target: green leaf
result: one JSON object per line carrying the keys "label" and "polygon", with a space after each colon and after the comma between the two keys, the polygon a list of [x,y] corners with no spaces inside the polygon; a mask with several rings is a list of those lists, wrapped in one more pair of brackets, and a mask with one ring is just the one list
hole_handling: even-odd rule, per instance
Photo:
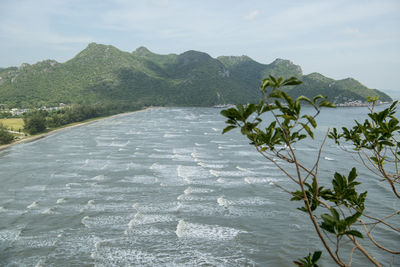
{"label": "green leaf", "polygon": [[297,78],[293,76],[294,77],[291,77],[283,82],[282,85],[283,86],[287,86],[298,85],[302,83],[302,81],[301,81]]}
{"label": "green leaf", "polygon": [[323,101],[318,105],[321,107],[336,108],[336,106],[332,103],[328,101]]}
{"label": "green leaf", "polygon": [[281,93],[284,98],[288,104],[289,108],[293,109],[292,108],[294,107],[293,102],[293,100],[286,92],[282,91]]}
{"label": "green leaf", "polygon": [[303,115],[302,118],[306,118],[313,127],[314,128],[318,127],[317,126],[317,124],[315,120],[312,116],[308,115]]}
{"label": "green leaf", "polygon": [[338,222],[339,222],[340,218],[340,216],[338,212],[337,212],[335,208],[331,207],[330,210],[332,214],[335,221]]}
{"label": "green leaf", "polygon": [[357,220],[362,214],[359,212],[357,212],[351,216],[345,218],[345,221],[348,226],[349,226],[355,223]]}
{"label": "green leaf", "polygon": [[296,100],[297,101],[305,101],[311,104],[312,104],[312,101],[308,98],[307,97],[302,95],[303,96],[299,96]]}
{"label": "green leaf", "polygon": [[322,251],[315,251],[312,258],[312,262],[315,263],[319,260],[322,254]]}
{"label": "green leaf", "polygon": [[351,235],[355,237],[363,238],[363,236],[359,231],[355,230],[350,230],[343,233],[346,235]]}
{"label": "green leaf", "polygon": [[349,183],[355,180],[357,176],[356,168],[353,167],[348,176],[348,181]]}
{"label": "green leaf", "polygon": [[224,134],[229,131],[235,128],[237,128],[237,126],[229,125],[231,126],[227,126],[222,132],[222,134]]}
{"label": "green leaf", "polygon": [[325,98],[320,94],[314,97],[312,102],[315,104],[318,99]]}
{"label": "green leaf", "polygon": [[314,139],[314,134],[313,133],[309,127],[309,126],[303,123],[300,123],[312,139],[313,137]]}

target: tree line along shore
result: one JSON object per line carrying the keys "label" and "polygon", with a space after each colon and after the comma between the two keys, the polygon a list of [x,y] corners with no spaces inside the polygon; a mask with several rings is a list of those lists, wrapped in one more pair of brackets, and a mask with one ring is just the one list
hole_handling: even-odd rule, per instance
{"label": "tree line along shore", "polygon": [[114,104],[98,104],[94,105],[74,105],[60,109],[51,111],[45,110],[33,110],[26,113],[19,118],[6,119],[0,120],[0,151],[14,144],[36,140],[62,129],[73,127],[89,123],[106,117],[118,115],[122,113],[137,111],[146,108],[142,106]]}

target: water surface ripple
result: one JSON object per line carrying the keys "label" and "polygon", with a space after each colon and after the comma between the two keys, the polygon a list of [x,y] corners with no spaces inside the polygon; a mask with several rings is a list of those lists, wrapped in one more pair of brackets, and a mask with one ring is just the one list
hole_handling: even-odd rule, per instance
{"label": "water surface ripple", "polygon": [[[275,187],[273,182],[286,186],[290,183],[273,164],[264,161],[238,132],[221,135],[224,123],[218,109],[196,108],[156,108],[101,121],[85,126],[67,130],[28,144],[17,145],[0,153],[0,266],[7,266],[292,266],[292,260],[320,247],[304,215],[295,208],[300,204],[288,202],[289,196]],[[342,156],[328,143],[323,162],[330,169],[348,171],[348,166],[338,163]],[[316,153],[317,145],[311,143],[297,148],[305,160]],[[389,210],[396,207],[388,202],[380,205]],[[331,261],[325,261],[323,266],[329,266]],[[387,190],[383,187],[376,190]]]}

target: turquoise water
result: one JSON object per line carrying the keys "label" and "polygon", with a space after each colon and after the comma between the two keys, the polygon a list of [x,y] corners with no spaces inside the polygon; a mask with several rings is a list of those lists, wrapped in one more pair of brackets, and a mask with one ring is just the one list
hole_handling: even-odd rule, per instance
{"label": "turquoise water", "polygon": [[[293,189],[292,185],[273,164],[264,160],[236,130],[221,136],[224,120],[218,109],[204,108],[157,108],[108,119],[66,130],[34,142],[14,146],[0,153],[0,266],[292,266],[293,260],[321,247],[305,215],[296,209],[300,204],[287,201],[291,196],[275,187],[274,183]],[[300,159],[310,166],[313,162],[321,139],[328,127],[351,123],[355,119],[361,119],[366,112],[365,108],[344,108],[323,112],[319,120],[320,127],[315,141],[308,141],[296,147]],[[376,196],[368,202],[368,207],[382,216],[400,208],[398,201],[394,202],[385,183],[372,179],[368,172],[360,171],[363,186]],[[327,182],[334,171],[345,173],[358,164],[348,155],[344,154],[328,141],[321,157],[321,183]],[[400,243],[399,237],[378,229],[386,245],[396,248]],[[363,266],[363,257],[356,253],[353,261],[355,266]],[[374,254],[387,265],[393,258],[386,258],[381,254]],[[333,265],[325,252],[324,267]],[[395,265],[400,263],[398,256]]]}

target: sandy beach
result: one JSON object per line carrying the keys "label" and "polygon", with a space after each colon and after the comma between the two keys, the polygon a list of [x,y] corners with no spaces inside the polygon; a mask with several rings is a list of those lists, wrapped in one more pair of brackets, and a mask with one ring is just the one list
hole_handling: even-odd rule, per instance
{"label": "sandy beach", "polygon": [[140,112],[153,108],[154,107],[149,107],[147,108],[130,112],[121,113],[109,116],[90,119],[82,122],[72,123],[73,124],[68,124],[59,128],[56,128],[47,132],[31,136],[27,136],[21,139],[9,144],[4,145],[0,145],[0,151],[4,150],[12,146],[24,143],[32,142],[36,140],[41,139],[64,130],[72,128],[90,124],[93,123],[103,120],[117,117],[122,116],[133,113]]}

